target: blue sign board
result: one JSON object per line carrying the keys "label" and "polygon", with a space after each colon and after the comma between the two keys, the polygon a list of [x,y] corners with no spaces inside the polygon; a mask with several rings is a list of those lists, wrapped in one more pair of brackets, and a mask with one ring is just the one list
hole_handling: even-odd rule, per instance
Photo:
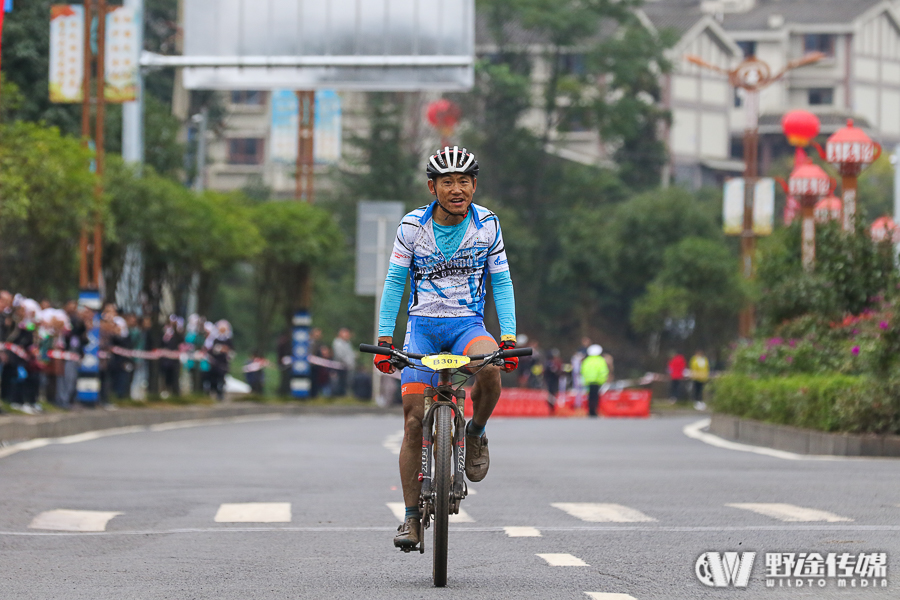
{"label": "blue sign board", "polygon": [[292,337],[292,356],[291,393],[294,398],[310,398],[312,384],[311,377],[312,372],[308,359],[310,348],[310,338],[311,318],[308,312],[301,311],[296,313],[293,318]]}
{"label": "blue sign board", "polygon": [[82,290],[79,295],[79,305],[92,309],[95,313],[93,324],[88,324],[88,344],[85,346],[76,386],[78,401],[84,403],[95,403],[99,401],[100,395],[100,364],[99,360],[100,318],[99,311],[101,307],[100,292],[95,290]]}

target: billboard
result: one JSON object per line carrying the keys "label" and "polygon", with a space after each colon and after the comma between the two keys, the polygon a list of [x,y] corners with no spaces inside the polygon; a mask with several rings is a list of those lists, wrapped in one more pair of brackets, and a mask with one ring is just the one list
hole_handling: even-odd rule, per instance
{"label": "billboard", "polygon": [[[274,90],[272,94],[272,107],[270,135],[270,156],[272,161],[289,164],[296,164],[298,148],[298,102],[296,92],[292,90]],[[341,99],[337,92],[330,90],[318,90],[315,95],[314,158],[315,164],[339,164],[341,156]]]}
{"label": "billboard", "polygon": [[[756,236],[768,236],[773,232],[775,203],[775,181],[771,178],[760,178],[754,186],[753,211],[753,231]],[[726,181],[724,187],[723,220],[724,234],[729,235],[741,235],[743,231],[745,192],[744,178],[734,178]]]}
{"label": "billboard", "polygon": [[132,102],[136,100],[138,71],[140,54],[139,40],[140,36],[141,17],[134,8],[120,6],[111,8],[107,15],[106,29],[105,62],[105,98],[109,103]]}
{"label": "billboard", "polygon": [[[85,42],[84,35],[84,6],[79,5],[55,5],[51,7],[50,33],[50,62],[49,83],[50,101],[56,103],[77,103],[83,101],[83,87]],[[134,8],[111,7],[107,15],[105,39],[105,78],[104,93],[106,101],[115,103],[135,101],[140,53],[140,34],[141,20],[139,14]]]}
{"label": "billboard", "polygon": [[323,89],[372,91],[435,90],[468,90],[474,83],[474,0],[365,0],[184,0],[184,85],[190,89]]}
{"label": "billboard", "polygon": [[51,9],[50,32],[50,57],[49,90],[51,103],[77,103],[83,100],[84,51],[84,5],[52,5]]}

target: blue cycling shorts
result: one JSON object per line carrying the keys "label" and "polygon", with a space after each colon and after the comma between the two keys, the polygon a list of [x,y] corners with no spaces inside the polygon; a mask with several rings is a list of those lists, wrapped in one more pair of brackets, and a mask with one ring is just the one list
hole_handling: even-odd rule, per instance
{"label": "blue cycling shorts", "polygon": [[[494,337],[485,329],[482,318],[478,316],[437,318],[410,315],[402,351],[420,354],[426,354],[442,352],[449,352],[455,355],[466,355],[474,342],[481,340],[489,340],[496,344]],[[403,395],[423,393],[426,387],[437,385],[438,373],[426,369],[425,371],[406,368],[401,373],[401,389]],[[418,365],[421,361],[412,361]]]}

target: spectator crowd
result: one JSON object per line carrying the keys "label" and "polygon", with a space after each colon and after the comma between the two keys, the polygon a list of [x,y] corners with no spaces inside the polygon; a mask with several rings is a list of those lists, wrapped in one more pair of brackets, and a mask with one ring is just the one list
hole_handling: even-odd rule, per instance
{"label": "spectator crowd", "polygon": [[[32,414],[42,411],[40,399],[67,410],[76,404],[79,385],[79,372],[82,367],[96,367],[97,375],[81,381],[99,395],[99,405],[109,405],[110,401],[143,397],[146,388],[158,389],[162,397],[182,394],[182,378],[187,380],[193,393],[212,395],[223,400],[226,378],[234,355],[233,332],[228,321],[211,322],[198,315],[191,315],[187,321],[175,315],[170,315],[155,334],[151,318],[120,312],[114,303],[105,303],[98,313],[71,300],[58,306],[47,300],[38,301],[0,289],[0,397],[15,409]],[[96,364],[92,358],[85,359],[86,349],[97,343]],[[156,378],[156,386],[149,385],[151,378]]]}

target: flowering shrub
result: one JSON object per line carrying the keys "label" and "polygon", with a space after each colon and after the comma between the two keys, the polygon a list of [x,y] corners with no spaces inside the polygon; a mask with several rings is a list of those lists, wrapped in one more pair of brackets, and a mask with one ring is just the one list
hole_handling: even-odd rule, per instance
{"label": "flowering shrub", "polygon": [[761,245],[759,269],[761,331],[766,333],[753,341],[737,343],[731,355],[731,371],[712,383],[713,409],[744,417],[826,431],[900,433],[900,289],[890,244],[874,244],[861,226],[851,235],[843,234],[835,224],[817,227],[817,261],[814,273],[804,272],[799,263],[799,229],[795,226],[778,233]]}

